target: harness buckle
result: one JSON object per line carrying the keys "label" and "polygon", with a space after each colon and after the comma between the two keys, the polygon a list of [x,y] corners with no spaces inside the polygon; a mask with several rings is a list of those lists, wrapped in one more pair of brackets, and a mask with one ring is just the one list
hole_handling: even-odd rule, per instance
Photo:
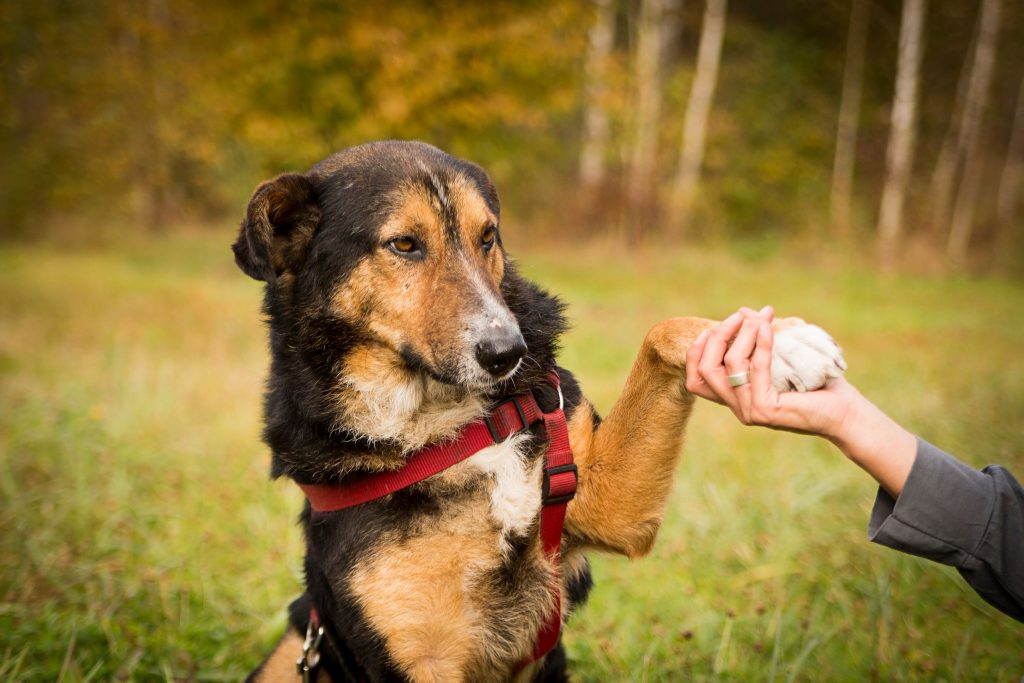
{"label": "harness buckle", "polygon": [[[492,439],[496,444],[501,443],[511,435],[527,429],[530,426],[524,409],[516,396],[512,396],[504,401],[498,402],[491,411],[486,414],[483,419]],[[512,403],[515,408],[522,427],[510,431],[508,435],[502,437],[493,420],[492,415],[497,408],[506,403]]]}
{"label": "harness buckle", "polygon": [[[567,464],[544,469],[542,492],[542,503],[545,505],[554,505],[569,502],[574,498],[578,482],[578,469],[575,463]],[[560,474],[569,473],[570,471],[573,475],[571,488],[558,495],[551,496],[552,488],[552,476]],[[564,485],[560,485],[556,490],[568,488]]]}
{"label": "harness buckle", "polygon": [[296,663],[297,672],[301,678],[303,683],[310,683],[314,680],[316,669],[320,662],[320,645],[324,636],[324,629],[322,625],[315,626],[312,617],[307,626],[302,654],[298,659]]}

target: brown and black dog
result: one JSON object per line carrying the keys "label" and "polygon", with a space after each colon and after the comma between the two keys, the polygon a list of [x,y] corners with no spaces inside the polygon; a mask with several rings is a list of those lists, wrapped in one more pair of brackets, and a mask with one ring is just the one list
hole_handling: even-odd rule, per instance
{"label": "brown and black dog", "polygon": [[[282,174],[255,189],[233,250],[243,272],[266,283],[264,309],[270,329],[271,369],[265,403],[265,440],[273,452],[272,473],[305,484],[343,481],[354,474],[399,469],[408,454],[453,435],[503,397],[532,390],[545,411],[560,400],[546,382],[565,323],[559,301],[519,275],[502,246],[498,194],[482,168],[419,142],[378,142],[351,148],[329,157],[305,174]],[[304,509],[306,594],[292,606],[292,627],[250,680],[293,681],[311,606],[315,606],[326,634],[317,681],[566,681],[562,646],[522,670],[546,615],[557,574],[540,547],[539,522],[543,460],[547,444],[542,432],[523,432],[402,491],[356,507],[324,514]],[[579,472],[578,494],[568,505],[563,538],[560,583],[563,618],[584,600],[591,584],[585,550],[598,549],[636,557],[650,550],[659,527],[693,398],[684,390],[687,346],[713,321],[678,317],[658,324],[646,335],[619,401],[601,421],[569,371],[559,368],[570,440]],[[821,330],[798,321],[783,325],[776,344],[775,381],[781,386],[816,389],[843,368],[839,350]]]}

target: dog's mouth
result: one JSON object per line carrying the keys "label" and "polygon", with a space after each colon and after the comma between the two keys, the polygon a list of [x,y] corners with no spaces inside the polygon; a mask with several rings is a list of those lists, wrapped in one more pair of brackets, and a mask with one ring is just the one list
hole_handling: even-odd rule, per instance
{"label": "dog's mouth", "polygon": [[502,384],[512,379],[523,365],[525,359],[525,355],[516,360],[513,366],[502,374],[494,375],[487,373],[487,376],[475,381],[473,380],[463,381],[462,385],[470,389],[489,390]]}
{"label": "dog's mouth", "polygon": [[403,345],[399,351],[400,358],[410,370],[421,373],[432,380],[445,385],[464,388],[473,391],[486,392],[512,379],[523,366],[526,361],[526,347],[524,343],[519,347],[502,351],[482,350],[476,345],[473,354],[463,353],[447,362],[436,364],[430,362],[408,344]]}

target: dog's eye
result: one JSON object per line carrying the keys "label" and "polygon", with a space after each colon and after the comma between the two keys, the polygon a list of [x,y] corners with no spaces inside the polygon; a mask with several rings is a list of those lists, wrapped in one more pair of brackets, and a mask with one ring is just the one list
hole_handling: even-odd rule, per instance
{"label": "dog's eye", "polygon": [[485,252],[490,250],[493,246],[495,242],[497,231],[496,227],[492,225],[485,228],[481,236],[481,246]]}
{"label": "dog's eye", "polygon": [[413,237],[407,236],[402,236],[390,240],[387,243],[388,248],[395,253],[404,256],[415,256],[421,254],[421,249],[418,243]]}

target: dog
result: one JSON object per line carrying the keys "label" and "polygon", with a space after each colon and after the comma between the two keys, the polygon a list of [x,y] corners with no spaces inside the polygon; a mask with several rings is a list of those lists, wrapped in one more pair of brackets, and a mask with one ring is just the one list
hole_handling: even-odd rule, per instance
{"label": "dog", "polygon": [[[413,454],[457,438],[504,397],[532,397],[544,415],[560,415],[575,460],[575,498],[561,502],[565,514],[558,552],[546,554],[541,538],[546,456],[551,435],[543,421],[528,425],[421,481],[346,509],[317,512],[308,501],[300,519],[306,538],[305,593],[290,609],[291,625],[274,650],[250,676],[250,681],[567,681],[565,654],[560,642],[538,658],[531,658],[541,632],[553,619],[556,631],[592,588],[585,550],[596,549],[637,557],[649,552],[658,531],[693,400],[685,388],[685,354],[692,341],[715,322],[690,316],[663,321],[646,335],[620,398],[602,421],[572,375],[556,363],[559,336],[567,329],[561,302],[519,274],[503,247],[498,191],[482,168],[423,143],[387,141],[355,146],[328,157],[305,174],[287,173],[259,185],[249,202],[233,251],[240,270],[265,284],[263,308],[269,328],[271,363],[265,402],[265,440],[272,452],[272,477],[288,477],[305,487],[328,487],[402,468]],[[792,319],[779,321],[772,380],[782,388],[817,389],[845,369],[840,350],[820,328]]]}

